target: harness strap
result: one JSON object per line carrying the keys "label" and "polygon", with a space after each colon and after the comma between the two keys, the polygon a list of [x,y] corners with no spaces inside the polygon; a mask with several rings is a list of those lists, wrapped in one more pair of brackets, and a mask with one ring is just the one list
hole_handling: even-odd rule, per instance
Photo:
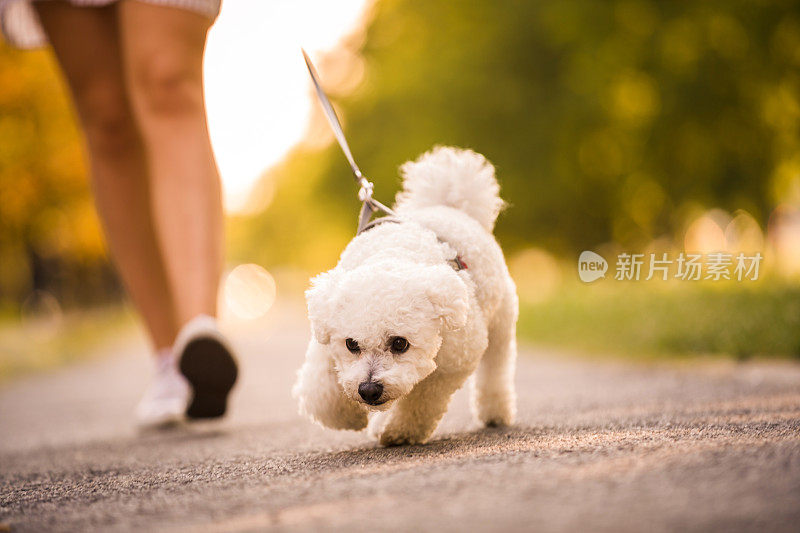
{"label": "harness strap", "polygon": [[371,205],[367,202],[363,202],[360,210],[357,234],[359,234],[375,225],[385,217],[380,218],[370,221],[371,218],[374,212],[374,210]]}
{"label": "harness strap", "polygon": [[[378,218],[373,220],[369,220],[373,212],[371,207],[365,201],[362,205],[359,226],[357,234],[358,235],[383,223],[399,223],[403,222],[400,218],[391,215]],[[448,265],[457,271],[466,270],[468,266],[457,253],[455,257],[447,260]],[[453,246],[448,243],[437,236],[437,240],[443,244],[447,244],[454,250]]]}
{"label": "harness strap", "polygon": [[375,212],[381,211],[388,216],[394,217],[397,215],[390,208],[373,198],[374,185],[363,176],[359,173],[359,180],[360,188],[358,192],[358,196],[362,203],[359,218],[358,234],[362,231],[364,227],[369,224],[370,219]]}

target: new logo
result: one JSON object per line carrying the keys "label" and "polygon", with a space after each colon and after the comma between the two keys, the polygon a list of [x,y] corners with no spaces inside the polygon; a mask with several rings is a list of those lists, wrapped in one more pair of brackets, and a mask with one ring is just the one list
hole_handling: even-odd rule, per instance
{"label": "new logo", "polygon": [[603,257],[596,253],[591,251],[583,251],[580,255],[578,261],[578,273],[581,280],[586,283],[590,283],[600,278],[604,278],[608,268],[608,263]]}

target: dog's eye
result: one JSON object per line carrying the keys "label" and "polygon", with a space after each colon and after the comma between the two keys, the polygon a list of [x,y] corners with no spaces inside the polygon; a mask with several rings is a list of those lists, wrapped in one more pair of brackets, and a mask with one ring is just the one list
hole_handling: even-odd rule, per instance
{"label": "dog's eye", "polygon": [[398,354],[406,352],[409,348],[409,344],[406,338],[402,337],[394,337],[390,339],[390,349],[393,353]]}
{"label": "dog's eye", "polygon": [[347,338],[345,341],[346,346],[349,351],[353,353],[358,353],[360,352],[360,348],[358,344],[358,342],[351,338]]}

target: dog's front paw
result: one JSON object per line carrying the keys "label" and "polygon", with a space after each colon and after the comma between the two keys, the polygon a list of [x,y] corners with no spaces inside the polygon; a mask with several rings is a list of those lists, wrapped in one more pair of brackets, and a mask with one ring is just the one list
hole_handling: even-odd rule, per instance
{"label": "dog's front paw", "polygon": [[496,418],[489,418],[483,421],[484,426],[488,428],[501,428],[508,427],[512,425],[512,420],[500,417]]}
{"label": "dog's front paw", "polygon": [[378,440],[384,432],[389,419],[389,411],[385,412],[374,412],[369,415],[369,421],[367,429],[369,436]]}
{"label": "dog's front paw", "polygon": [[420,428],[402,428],[394,427],[390,424],[380,435],[379,441],[382,446],[392,446],[422,444],[426,442],[429,436],[429,432],[422,431]]}
{"label": "dog's front paw", "polygon": [[420,444],[424,442],[424,439],[421,439],[417,436],[386,431],[380,436],[380,444],[387,447]]}

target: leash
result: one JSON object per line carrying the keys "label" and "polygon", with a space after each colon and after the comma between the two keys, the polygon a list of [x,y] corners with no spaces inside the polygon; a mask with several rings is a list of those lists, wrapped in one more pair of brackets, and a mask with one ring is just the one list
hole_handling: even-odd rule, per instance
{"label": "leash", "polygon": [[362,204],[359,216],[358,233],[363,232],[375,212],[380,211],[389,216],[394,217],[398,216],[391,209],[373,198],[374,186],[363,174],[355,162],[338,118],[332,105],[322,88],[316,71],[307,53],[301,49],[318,98],[336,139],[348,162],[356,182],[359,186],[358,197]]}
{"label": "leash", "polygon": [[[386,223],[398,223],[402,222],[395,212],[377,200],[373,198],[374,186],[363,174],[355,162],[338,118],[332,105],[322,88],[316,71],[310,59],[305,50],[301,49],[307,67],[315,88],[317,96],[336,139],[350,166],[356,182],[359,186],[358,197],[362,204],[359,216],[357,235],[379,224]],[[448,264],[457,271],[467,269],[467,265],[457,254],[455,257],[447,260]],[[386,216],[371,220],[373,214],[378,211],[382,211]],[[446,244],[443,240],[437,237],[441,243]]]}

